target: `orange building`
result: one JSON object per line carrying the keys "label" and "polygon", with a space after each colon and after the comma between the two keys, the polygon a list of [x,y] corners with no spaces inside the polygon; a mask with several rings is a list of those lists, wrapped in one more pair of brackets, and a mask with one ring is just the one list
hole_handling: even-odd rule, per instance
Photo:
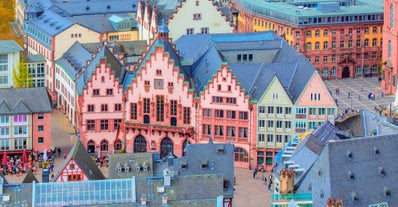
{"label": "orange building", "polygon": [[378,75],[381,61],[382,43],[382,29],[384,16],[383,11],[383,3],[379,1],[367,0],[356,1],[346,0],[335,2],[281,1],[245,0],[233,0],[231,4],[235,9],[239,11],[238,20],[238,32],[251,32],[272,30],[279,35],[285,38],[290,45],[299,53],[307,57],[308,59],[320,73],[323,79],[335,78],[360,77],[365,76]]}

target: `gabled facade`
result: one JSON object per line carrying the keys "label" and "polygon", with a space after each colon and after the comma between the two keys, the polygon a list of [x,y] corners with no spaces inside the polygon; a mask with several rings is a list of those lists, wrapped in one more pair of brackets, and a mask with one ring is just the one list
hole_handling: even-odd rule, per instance
{"label": "gabled facade", "polygon": [[[383,73],[381,85],[382,89],[386,90],[390,93],[396,93],[397,90],[398,64],[397,58],[398,56],[396,48],[398,48],[398,35],[397,37],[398,31],[398,21],[396,13],[397,13],[398,1],[394,0],[384,0],[384,19],[383,34],[382,57],[382,61]],[[394,104],[397,105],[397,103]]]}
{"label": "gabled facade", "polygon": [[1,41],[0,42],[0,88],[8,88],[13,86],[13,70],[16,69],[20,61],[20,55],[23,51],[22,47],[17,44],[14,40],[3,40]]}
{"label": "gabled facade", "polygon": [[183,2],[169,1],[163,1],[154,3],[138,1],[137,20],[140,40],[146,40],[148,41],[154,37],[154,34],[158,32],[158,28],[161,24],[162,21],[166,21],[167,25],[173,29],[168,36],[174,40],[176,40],[183,35],[215,33],[230,33],[234,32],[234,27],[232,23],[229,6],[224,6],[217,2],[205,0],[197,0],[195,1],[187,1]]}
{"label": "gabled facade", "polygon": [[218,143],[226,143],[231,142],[235,144],[235,166],[240,167],[248,168],[249,164],[248,160],[252,157],[248,155],[255,146],[254,139],[256,125],[252,123],[257,119],[255,115],[256,109],[256,105],[252,104],[249,96],[246,96],[246,92],[242,85],[228,68],[227,63],[223,63],[207,84],[199,95],[197,119],[198,124],[196,128],[199,135],[197,138],[200,143],[207,142],[211,139]]}
{"label": "gabled facade", "polygon": [[49,97],[45,88],[41,87],[42,88],[15,88],[1,89],[0,92],[0,153],[2,154],[7,153],[8,155],[17,154],[22,155],[23,151],[32,152],[48,150],[51,146],[51,114],[52,110]]}
{"label": "gabled facade", "polygon": [[101,180],[106,179],[102,173],[91,156],[86,150],[82,143],[78,140],[72,148],[68,155],[60,167],[57,173],[51,181],[54,182],[63,182],[80,181],[84,181]]}

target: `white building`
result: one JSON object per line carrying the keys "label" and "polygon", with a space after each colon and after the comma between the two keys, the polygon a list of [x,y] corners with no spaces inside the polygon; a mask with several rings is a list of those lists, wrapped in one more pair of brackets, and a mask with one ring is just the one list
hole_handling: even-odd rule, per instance
{"label": "white building", "polygon": [[2,40],[4,41],[0,41],[0,88],[8,88],[13,86],[13,74],[12,72],[15,67],[16,69],[20,60],[20,54],[23,50],[23,48],[17,44],[14,40]]}

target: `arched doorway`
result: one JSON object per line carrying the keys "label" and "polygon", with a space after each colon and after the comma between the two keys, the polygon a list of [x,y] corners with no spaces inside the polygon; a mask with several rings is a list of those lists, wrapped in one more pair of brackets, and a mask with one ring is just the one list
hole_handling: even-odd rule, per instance
{"label": "arched doorway", "polygon": [[183,143],[182,152],[183,150],[183,156],[185,156],[186,155],[185,148],[189,143],[190,145],[190,143],[187,138]]}
{"label": "arched doorway", "polygon": [[137,152],[147,152],[147,142],[143,136],[141,135],[139,135],[135,138],[134,143],[134,150],[135,154]]}
{"label": "arched doorway", "polygon": [[87,150],[89,154],[95,154],[95,142],[91,140],[90,140],[87,145]]}
{"label": "arched doorway", "polygon": [[349,78],[350,76],[350,74],[349,67],[344,67],[342,73],[342,78]]}
{"label": "arched doorway", "polygon": [[144,123],[149,124],[150,122],[150,116],[148,115],[144,115]]}
{"label": "arched doorway", "polygon": [[167,137],[165,138],[161,141],[160,156],[160,158],[162,158],[166,156],[171,152],[173,152],[173,143],[170,138]]}
{"label": "arched doorway", "polygon": [[171,117],[170,122],[171,126],[177,126],[177,121],[176,117]]}

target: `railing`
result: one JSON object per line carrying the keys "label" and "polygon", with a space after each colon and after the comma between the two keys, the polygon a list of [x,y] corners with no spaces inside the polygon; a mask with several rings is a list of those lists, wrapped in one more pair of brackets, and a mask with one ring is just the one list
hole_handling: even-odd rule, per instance
{"label": "railing", "polygon": [[301,207],[304,206],[312,207],[312,193],[299,193],[297,194],[273,194],[271,198],[271,206],[273,207],[286,206],[292,201],[290,200],[294,200],[295,203],[300,205]]}

